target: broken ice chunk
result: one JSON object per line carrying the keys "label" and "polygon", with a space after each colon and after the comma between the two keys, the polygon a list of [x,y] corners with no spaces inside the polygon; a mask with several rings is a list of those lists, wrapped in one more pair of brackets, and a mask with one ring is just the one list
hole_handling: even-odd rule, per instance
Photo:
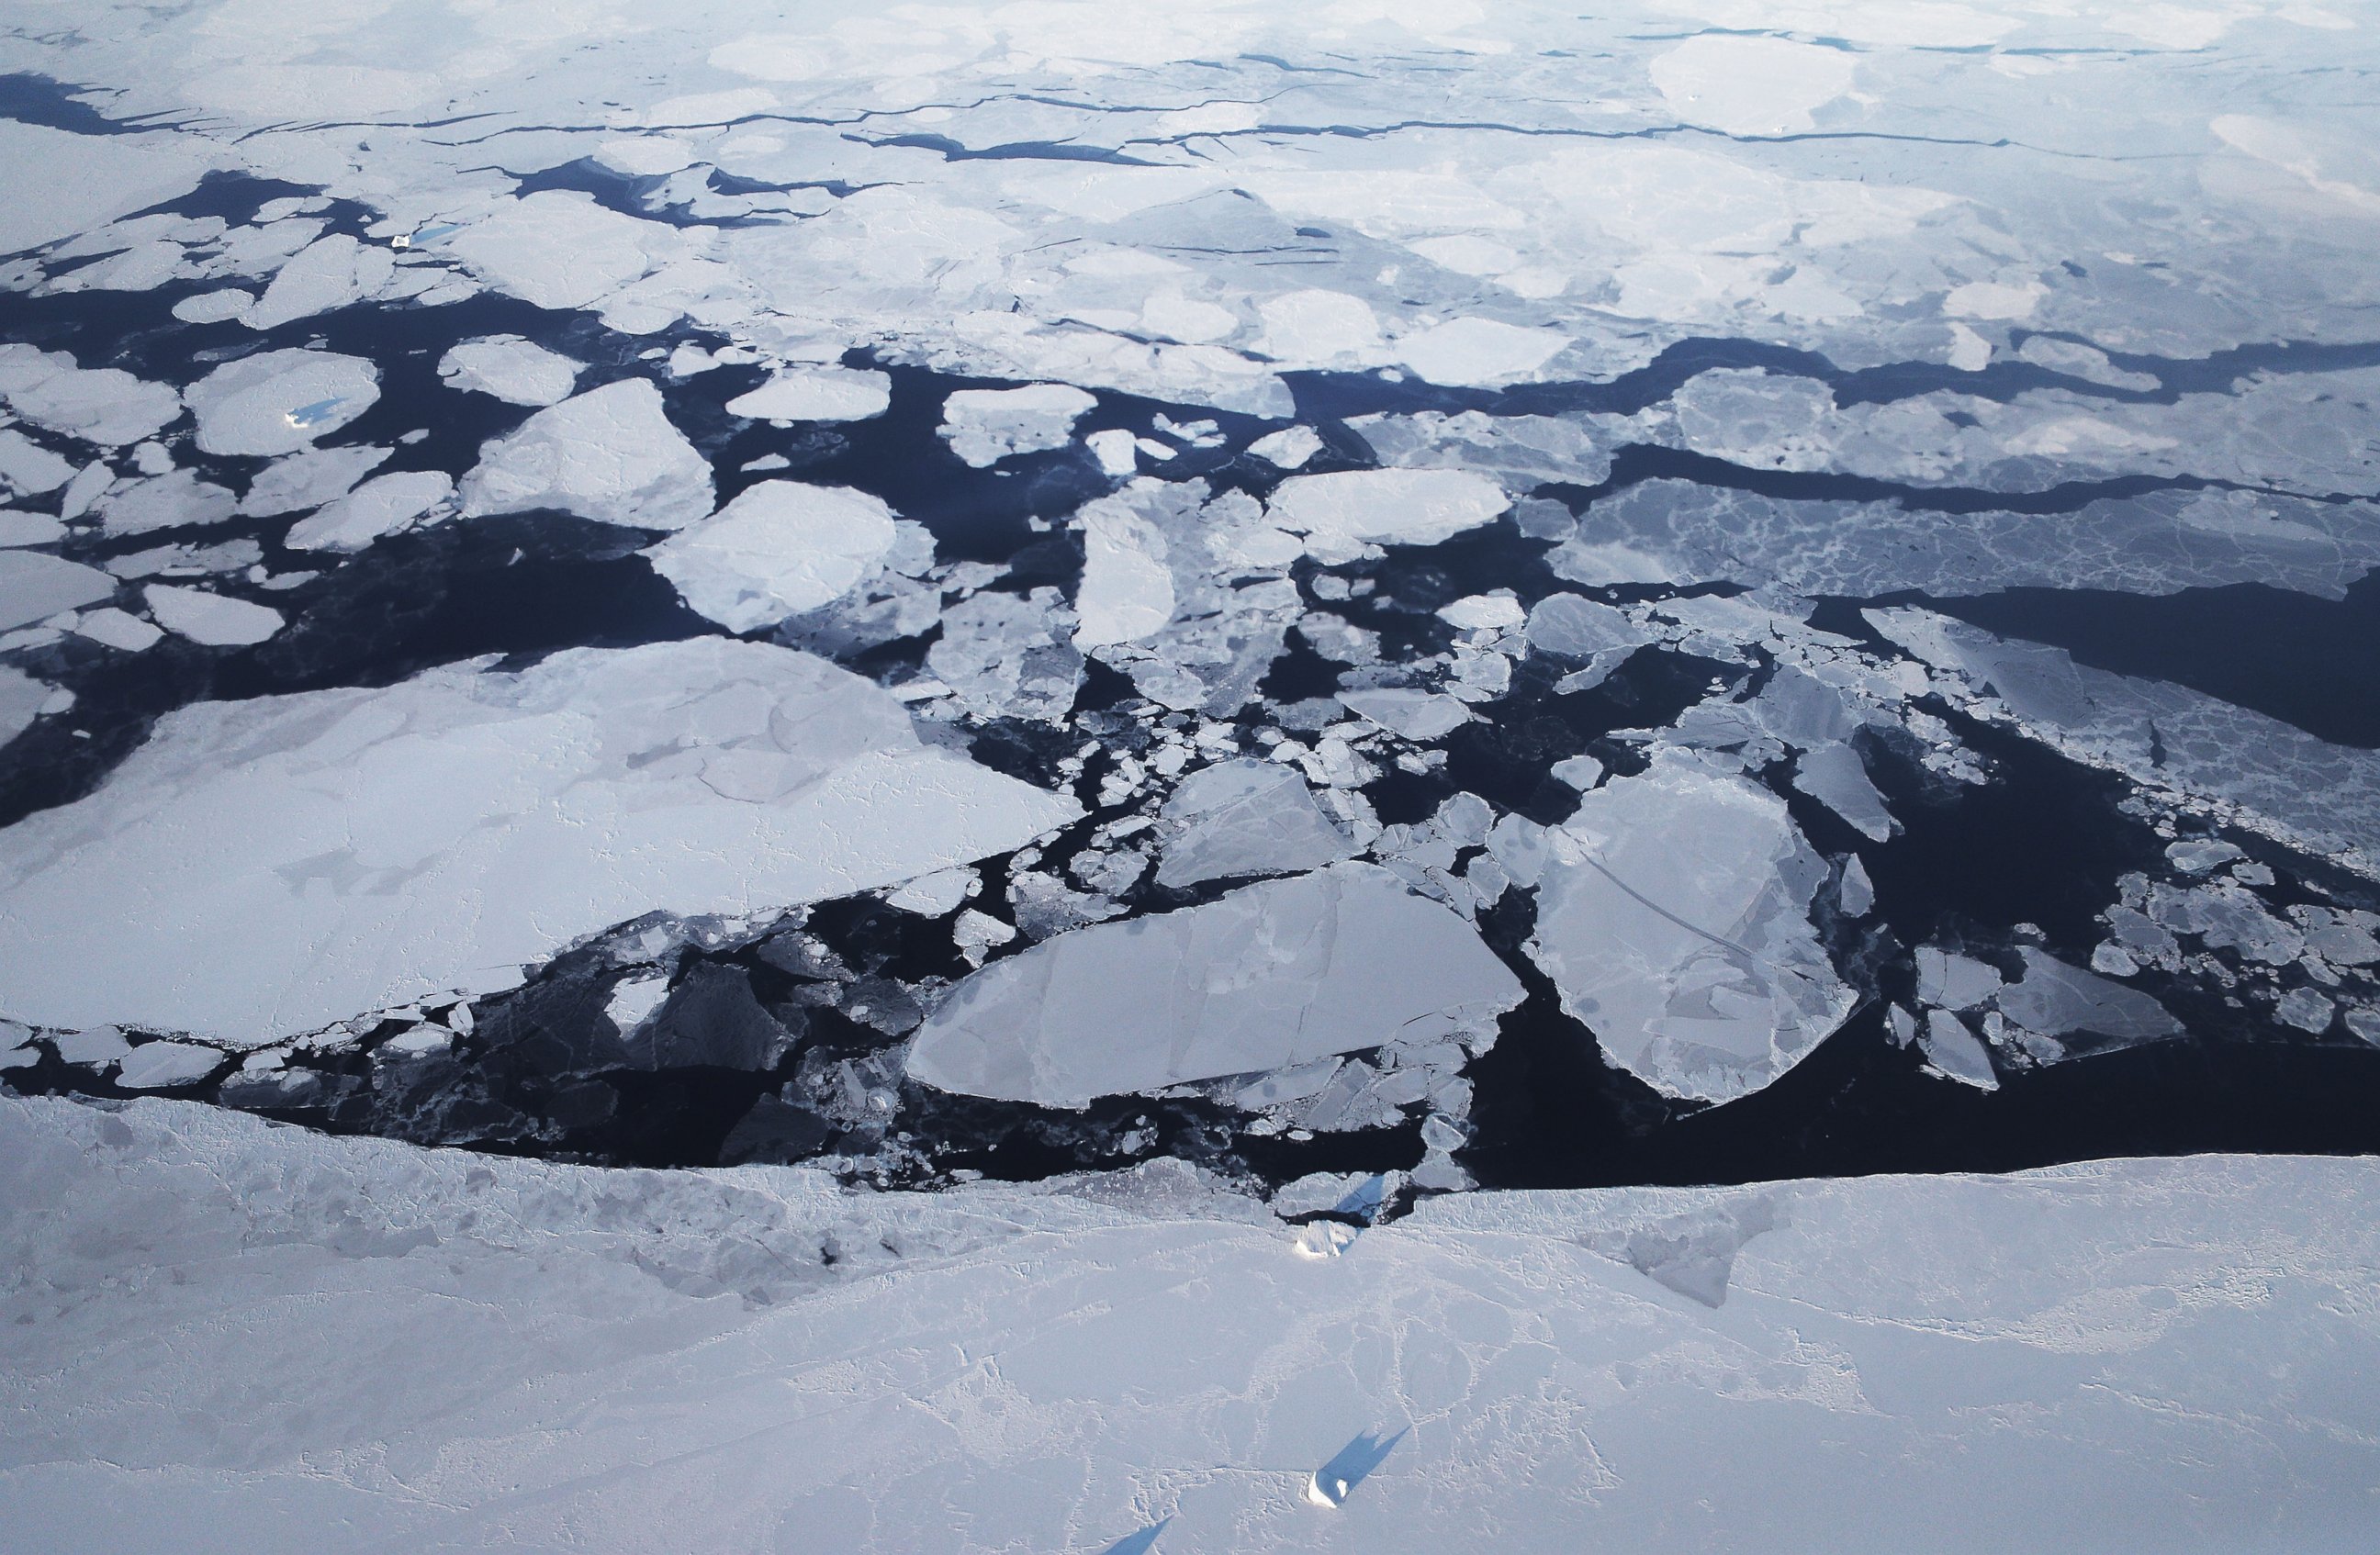
{"label": "broken ice chunk", "polygon": [[558,404],[572,393],[582,365],[517,335],[504,334],[465,341],[449,349],[437,365],[441,379],[458,391],[482,392],[510,404],[540,408]]}
{"label": "broken ice chunk", "polygon": [[1460,630],[1499,631],[1521,626],[1528,615],[1510,589],[1458,598],[1436,611],[1439,618]]}
{"label": "broken ice chunk", "polygon": [[332,234],[315,241],[285,262],[257,302],[240,317],[243,324],[263,332],[298,319],[347,307],[377,294],[395,276],[395,258],[386,248],[364,245],[349,235]]}
{"label": "broken ice chunk", "polygon": [[1871,781],[1854,747],[1843,742],[1829,742],[1803,752],[1797,761],[1791,780],[1795,788],[1826,806],[1871,840],[1884,842],[1891,837],[1895,825],[1882,796]]}
{"label": "broken ice chunk", "polygon": [[1301,873],[1351,856],[1356,846],[1324,817],[1305,782],[1294,771],[1271,761],[1241,759],[1204,768],[1183,782],[1161,811],[1163,818],[1182,827],[1164,846],[1157,881],[1175,888],[1222,878]]}
{"label": "broken ice chunk", "polygon": [[1338,701],[1364,718],[1415,743],[1435,741],[1475,717],[1461,700],[1440,693],[1401,688],[1388,688],[1339,693]]}
{"label": "broken ice chunk", "polygon": [[1577,814],[1551,834],[1555,852],[1539,889],[1537,926],[1526,950],[1554,981],[1566,1010],[1591,1027],[1612,1060],[1667,1094],[1718,1103],[1758,1090],[1790,1068],[1838,1026],[1855,1003],[1818,942],[1806,911],[1827,868],[1803,840],[1779,801],[1748,780],[1720,775],[1682,757],[1667,757],[1642,775],[1614,781],[1585,796]]}
{"label": "broken ice chunk", "polygon": [[1358,560],[1372,544],[1433,545],[1497,519],[1512,503],[1498,483],[1476,474],[1458,470],[1391,469],[1292,476],[1280,484],[1267,503],[1268,515],[1278,527],[1304,536],[1306,552],[1327,565]]}
{"label": "broken ice chunk", "polygon": [[2313,989],[2301,987],[2291,990],[2280,999],[2276,1014],[2283,1023],[2317,1035],[2328,1031],[2337,1014],[2334,1001]]}
{"label": "broken ice chunk", "polygon": [[160,628],[126,611],[111,607],[85,612],[77,621],[74,629],[77,634],[123,651],[139,652],[152,646],[164,635]]}
{"label": "broken ice chunk", "polygon": [[2244,857],[2243,851],[2232,843],[2212,838],[2185,838],[2167,845],[2167,858],[2178,869],[2186,874],[2203,874],[2223,863]]}
{"label": "broken ice chunk", "polygon": [[285,622],[282,613],[270,608],[202,589],[152,584],[143,592],[150,613],[164,627],[194,642],[212,646],[241,646],[262,642],[273,635]]}
{"label": "broken ice chunk", "polygon": [[407,471],[382,476],[334,500],[291,527],[284,542],[289,548],[349,552],[363,549],[380,537],[412,526],[415,522],[453,497],[454,482],[442,471]]}
{"label": "broken ice chunk", "polygon": [[891,405],[891,378],[883,372],[832,367],[808,367],[779,371],[760,387],[727,402],[727,413],[746,418],[781,422],[849,422],[868,419],[882,415]]}
{"label": "broken ice chunk", "polygon": [[2163,1007],[2148,995],[2068,965],[2032,946],[2020,946],[2026,971],[2019,982],[1998,994],[1997,1007],[2007,1019],[2030,1031],[2052,1036],[2085,1031],[2129,1044],[2180,1034],[2184,1029]]}
{"label": "broken ice chunk", "polygon": [[1283,470],[1296,470],[1307,464],[1323,448],[1322,440],[1313,428],[1299,425],[1258,438],[1249,445],[1248,452]]}
{"label": "broken ice chunk", "polygon": [[273,516],[321,506],[345,494],[391,456],[392,450],[366,445],[305,450],[276,461],[256,476],[240,500],[238,512],[250,516]]}
{"label": "broken ice chunk", "polygon": [[1841,874],[1839,894],[1840,908],[1845,916],[1854,918],[1864,917],[1874,908],[1875,897],[1873,883],[1861,858],[1854,853],[1847,859]]}
{"label": "broken ice chunk", "polygon": [[888,555],[898,538],[893,513],[878,497],[850,488],[774,480],[750,486],[711,517],[678,532],[645,552],[657,571],[669,579],[692,609],[738,633],[753,632],[828,603],[849,592]]}
{"label": "broken ice chunk", "polygon": [[980,888],[980,881],[975,871],[964,868],[940,871],[916,878],[885,897],[887,904],[896,909],[928,917],[940,917],[953,911]]}
{"label": "broken ice chunk", "polygon": [[1184,1081],[1269,1070],[1367,1047],[1484,1029],[1524,996],[1523,986],[1455,913],[1414,895],[1378,866],[1344,862],[1296,878],[1248,886],[1199,907],[1073,931],[997,963],[958,984],[921,1028],[907,1063],[912,1077],[947,1091],[1078,1108],[1099,1096],[1157,1089]]}
{"label": "broken ice chunk", "polygon": [[1097,460],[1102,472],[1111,477],[1121,478],[1132,476],[1137,470],[1138,440],[1130,431],[1120,428],[1108,428],[1089,434],[1084,441]]}
{"label": "broken ice chunk", "polygon": [[115,592],[116,580],[105,572],[42,552],[0,549],[0,630],[7,630],[109,597]]}
{"label": "broken ice chunk", "polygon": [[962,460],[973,467],[984,468],[1013,455],[1062,447],[1071,440],[1075,423],[1098,404],[1095,396],[1069,385],[1046,383],[1008,390],[962,390],[946,398],[940,433]]}
{"label": "broken ice chunk", "polygon": [[1085,561],[1077,598],[1078,627],[1073,640],[1083,650],[1147,639],[1161,631],[1173,617],[1175,595],[1165,535],[1124,500],[1103,499],[1086,505],[1080,515],[1085,545]]}
{"label": "broken ice chunk", "polygon": [[1080,814],[1076,804],[921,743],[905,707],[881,689],[820,658],[771,645],[709,637],[619,650],[567,649],[515,672],[465,661],[388,687],[344,688],[178,708],[90,797],[31,815],[0,835],[0,1014],[67,1029],[112,1021],[254,1044],[411,1002],[497,991],[577,938],[646,912],[731,914],[771,910],[874,888],[1014,848]]}
{"label": "broken ice chunk", "polygon": [[670,421],[658,388],[644,379],[623,379],[539,411],[514,431],[481,447],[480,463],[461,483],[466,517],[554,508],[601,523],[654,530],[679,530],[710,514],[714,493],[709,464]]}
{"label": "broken ice chunk", "polygon": [[1951,1078],[1990,1091],[1998,1089],[1998,1080],[1985,1045],[1960,1018],[1947,1009],[1929,1010],[1919,1045],[1934,1067]]}
{"label": "broken ice chunk", "polygon": [[1987,963],[1932,946],[1924,946],[1916,952],[1918,999],[1926,1004],[1955,1010],[1970,1009],[1998,993],[2004,983],[2000,973]]}
{"label": "broken ice chunk", "polygon": [[224,1052],[211,1046],[177,1041],[157,1041],[133,1047],[119,1067],[115,1082],[128,1090],[140,1091],[168,1089],[192,1084],[204,1079],[224,1062]]}
{"label": "broken ice chunk", "polygon": [[1593,789],[1603,776],[1606,769],[1602,762],[1592,756],[1581,754],[1557,763],[1549,769],[1549,775],[1555,779],[1583,793]]}
{"label": "broken ice chunk", "polygon": [[369,360],[330,353],[300,349],[271,351],[226,363],[189,388],[185,396],[197,421],[197,443],[203,452],[220,455],[272,456],[294,452],[356,419],[379,400],[379,371]]}

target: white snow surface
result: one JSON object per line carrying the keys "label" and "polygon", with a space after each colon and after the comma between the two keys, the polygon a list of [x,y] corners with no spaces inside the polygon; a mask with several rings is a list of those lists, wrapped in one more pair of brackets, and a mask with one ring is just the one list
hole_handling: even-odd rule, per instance
{"label": "white snow surface", "polygon": [[844,422],[868,419],[884,414],[891,403],[891,379],[887,373],[834,367],[805,367],[779,371],[759,388],[726,402],[729,414],[754,419],[785,422]]}
{"label": "white snow surface", "polygon": [[1810,898],[1827,873],[1776,797],[1749,781],[1668,754],[1644,774],[1610,781],[1586,794],[1571,818],[1550,834],[1554,851],[1539,889],[1537,923],[1528,954],[1556,982],[1564,1008],[1593,1030],[1607,1056],[1666,1094],[1712,1102],[1729,1101],[1763,1088],[1804,1056],[1849,1014],[1857,996],[1838,976],[1806,915]]}
{"label": "white snow surface", "polygon": [[379,370],[368,360],[322,351],[290,349],[266,352],[225,363],[188,388],[184,396],[197,421],[197,441],[201,451],[221,455],[273,456],[297,452],[363,415],[379,398]]}
{"label": "white snow surface", "polygon": [[480,462],[460,485],[465,517],[550,508],[624,527],[677,531],[710,514],[715,496],[709,464],[668,419],[659,390],[646,379],[619,380],[539,411],[512,432],[483,445]]}
{"label": "white snow surface", "polygon": [[443,356],[438,369],[443,380],[455,389],[486,393],[507,403],[540,408],[560,403],[572,393],[582,365],[517,335],[493,335],[458,343]]}
{"label": "white snow surface", "polygon": [[920,744],[897,700],[817,657],[769,645],[700,639],[617,651],[567,650],[516,674],[465,662],[387,688],[328,691],[180,708],[92,795],[0,830],[0,997],[8,1017],[64,1028],[112,1023],[193,1034],[245,1047],[443,993],[494,991],[579,936],[648,911],[742,914],[868,889],[1014,847],[1078,814],[1076,804]]}
{"label": "white snow surface", "polygon": [[[2380,1228],[2338,1208],[2380,1197],[2380,1165],[2364,1159],[2211,1157],[2093,1163],[2005,1177],[1868,1177],[1741,1187],[1471,1194],[1438,1199],[1316,1261],[1267,1212],[1157,1170],[1036,1187],[983,1184],[936,1196],[844,1192],[824,1174],[783,1167],[675,1174],[601,1171],[298,1132],[229,1112],[146,1099],[113,1114],[51,1098],[0,1097],[0,1226],[12,1360],[0,1373],[0,1513],[22,1546],[65,1555],[319,1551],[330,1528],[366,1549],[828,1551],[877,1555],[950,1548],[1100,1550],[1160,1521],[1166,1555],[1466,1549],[1491,1528],[1498,1549],[2124,1553],[2143,1549],[2339,1555],[2367,1548],[2380,1413],[2366,1356],[2380,1340]],[[1332,1512],[1304,1505],[1304,1487],[1358,1438],[1406,1432]]]}
{"label": "white snow surface", "polygon": [[749,487],[710,517],[680,531],[645,552],[695,610],[739,633],[755,631],[839,598],[876,568],[897,541],[893,514],[880,498],[850,488],[771,479]]}
{"label": "white snow surface", "polygon": [[1341,863],[1303,876],[1245,886],[1202,906],[1071,931],[990,966],[956,985],[920,1028],[907,1063],[912,1077],[947,1091],[1062,1106],[1196,1079],[1275,1069],[1351,1051],[1485,1029],[1524,996],[1522,985],[1452,910],[1410,893],[1395,876],[1370,863]]}
{"label": "white snow surface", "polygon": [[150,614],[164,628],[194,642],[210,646],[242,646],[262,642],[276,633],[285,623],[285,617],[273,609],[204,589],[166,585],[148,585],[143,593]]}

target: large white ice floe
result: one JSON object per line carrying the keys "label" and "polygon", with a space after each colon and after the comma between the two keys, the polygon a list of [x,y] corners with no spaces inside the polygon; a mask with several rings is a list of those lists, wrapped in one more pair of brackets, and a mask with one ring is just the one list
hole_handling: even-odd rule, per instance
{"label": "large white ice floe", "polygon": [[210,646],[242,646],[262,642],[279,632],[285,619],[277,609],[205,589],[164,585],[149,585],[144,591],[145,605],[160,625],[194,642]]}
{"label": "large white ice floe", "polygon": [[119,368],[81,369],[67,353],[45,353],[22,344],[0,344],[0,396],[18,416],[51,430],[108,447],[120,447],[151,436],[181,417],[181,396],[169,386],[145,380]]}
{"label": "large white ice floe", "polygon": [[455,489],[452,479],[441,471],[405,471],[379,476],[337,498],[291,527],[283,541],[289,548],[346,552],[360,550],[381,536],[407,528],[451,499]]}
{"label": "large white ice floe", "polygon": [[494,335],[463,341],[448,350],[439,363],[440,377],[454,389],[483,392],[510,404],[540,407],[557,404],[570,396],[581,368],[578,363],[517,335]]}
{"label": "large white ice floe", "polygon": [[1396,877],[1374,865],[1344,862],[1301,876],[1246,886],[1200,907],[1075,930],[983,969],[955,987],[920,1030],[907,1063],[911,1076],[948,1091],[1077,1108],[1096,1098],[1227,1075],[1264,1071],[1394,1043],[1486,1031],[1524,996],[1524,987],[1453,911],[1410,893]]}
{"label": "large white ice floe", "polygon": [[1539,887],[1536,929],[1527,951],[1555,982],[1564,1007],[1594,1031],[1608,1057],[1667,1095],[1725,1102],[1761,1089],[1803,1057],[1847,1017],[1857,997],[1836,972],[1807,915],[1811,900],[1828,871],[1794,827],[1782,802],[1756,785],[1670,753],[1640,776],[1612,780],[1585,796],[1577,812],[1551,835],[1554,851]]}
{"label": "large white ice floe", "polygon": [[1077,814],[1077,805],[919,742],[900,703],[820,658],[781,648],[709,638],[616,651],[568,650],[516,673],[457,664],[387,688],[320,692],[180,708],[93,795],[0,831],[0,998],[7,1017],[71,1029],[113,1022],[249,1045],[441,993],[493,991],[579,936],[646,911],[744,914],[870,888],[1015,847]]}
{"label": "large white ice floe", "polygon": [[116,578],[103,570],[36,551],[0,549],[0,632],[108,598],[119,586]]}
{"label": "large white ice floe", "polygon": [[1267,503],[1269,516],[1279,527],[1303,536],[1305,551],[1327,564],[1356,561],[1372,544],[1435,544],[1495,520],[1512,505],[1497,482],[1473,473],[1452,470],[1376,470],[1293,476],[1281,482]]}
{"label": "large white ice floe", "polygon": [[625,379],[597,388],[537,412],[513,432],[489,442],[460,487],[465,516],[552,508],[622,527],[677,530],[710,514],[715,496],[709,464],[669,420],[658,388],[644,379]]}
{"label": "large white ice floe", "polygon": [[1097,405],[1095,396],[1064,384],[1037,384],[1010,390],[963,390],[947,396],[941,431],[957,455],[972,467],[987,467],[1011,455],[1063,447],[1071,439],[1075,423]]}
{"label": "large white ice floe", "polygon": [[365,300],[380,291],[395,275],[395,258],[385,247],[365,246],[348,235],[333,234],[316,241],[286,261],[257,301],[239,316],[249,328],[264,331]]}
{"label": "large white ice floe", "polygon": [[[2120,1553],[2151,1547],[2347,1555],[2366,1546],[2380,1462],[2362,1356],[2380,1342],[2380,1227],[2345,1207],[2380,1196],[2380,1166],[2366,1158],[2213,1157],[2093,1163],[2010,1176],[1864,1177],[1758,1187],[1469,1194],[1433,1199],[1321,1262],[1289,1256],[1278,1221],[1209,1197],[1173,1204],[1107,1176],[925,1194],[844,1192],[827,1174],[783,1167],[686,1174],[600,1170],[312,1134],[195,1104],[141,1100],[122,1110],[0,1096],[0,1239],[17,1324],[6,1374],[0,1510],[18,1544],[66,1555],[185,1555],[197,1494],[212,1537],[259,1555],[320,1549],[324,1527],[366,1526],[394,1548],[481,1551],[581,1544],[591,1526],[617,1549],[767,1549],[898,1555],[970,1538],[1025,1549],[1097,1549],[1164,1518],[1163,1555],[1466,1549],[1491,1525],[1500,1549]],[[1333,1513],[1304,1503],[1308,1479],[1356,1434],[1412,1428]]]}
{"label": "large white ice floe", "polygon": [[758,630],[840,597],[871,572],[892,548],[897,536],[893,514],[879,498],[850,488],[773,480],[749,487],[713,515],[670,536],[646,552],[656,570],[670,580],[691,608],[739,633]]}
{"label": "large white ice floe", "polygon": [[273,456],[296,452],[358,418],[379,399],[379,369],[364,359],[322,351],[292,349],[265,352],[225,363],[188,388],[184,396],[197,420],[197,441],[201,451],[221,455]]}

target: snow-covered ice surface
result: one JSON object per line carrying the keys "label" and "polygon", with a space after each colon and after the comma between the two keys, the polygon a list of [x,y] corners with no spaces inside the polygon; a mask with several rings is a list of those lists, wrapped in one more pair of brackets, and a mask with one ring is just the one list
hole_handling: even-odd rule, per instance
{"label": "snow-covered ice surface", "polygon": [[[72,0],[0,20],[0,1058],[14,1091],[80,1094],[233,1149],[245,1122],[153,1106],[161,1095],[306,1127],[270,1138],[291,1163],[396,1161],[358,1134],[616,1168],[798,1167],[801,1176],[632,1179],[639,1195],[776,1194],[871,1221],[750,1256],[698,1320],[810,1375],[832,1304],[881,1248],[928,1305],[862,1396],[867,1428],[795,1427],[838,1381],[735,1387],[793,1446],[669,1530],[626,1484],[709,1473],[602,1423],[669,1407],[697,1434],[747,1418],[693,1387],[664,1405],[597,1353],[585,1389],[481,1436],[403,1403],[330,1468],[299,1423],[229,1429],[179,1468],[90,1434],[24,1456],[49,1502],[149,1506],[222,1464],[261,1477],[205,1483],[292,1535],[351,1493],[402,1510],[384,1542],[926,1548],[1112,1549],[1579,1543],[1747,1545],[1713,1495],[1793,1517],[1931,1515],[1940,1545],[2072,1547],[2136,1521],[2180,1548],[2314,1548],[2374,1433],[2313,1392],[2251,1401],[2205,1356],[2349,1355],[2360,1293],[2273,1292],[2269,1272],[2345,1228],[2295,1214],[2353,1169],[2284,1161],[1664,1196],[1641,1185],[2009,1170],[2116,1156],[2380,1153],[2380,162],[2372,17],[2297,0],[1794,6],[1150,0],[1149,4],[375,6]],[[1053,1313],[1132,1313],[1159,1272],[1214,1264],[1203,1300],[1281,1318],[1231,1334],[1232,1394],[1135,1381],[1172,1356],[1090,1351],[1013,1371],[963,1290],[1022,1278],[992,1243],[1037,1225],[1067,1243]],[[1783,1248],[1973,1294],[2026,1267],[2025,1316],[1776,1281],[1776,1311],[1746,1319],[1743,1272]],[[2142,1295],[2079,1248],[2236,1187]],[[642,1244],[585,1242],[552,1199],[546,1225],[606,1289],[711,1290]],[[241,1409],[297,1360],[194,1350]],[[1635,1323],[1671,1324],[1621,1372],[1577,1358]],[[1597,1278],[1515,1276],[1471,1237]],[[7,1429],[98,1418],[60,1391]],[[336,1259],[346,1230],[260,1234]],[[2160,1463],[2219,1464],[2179,1500]],[[1937,1248],[1895,1230],[1973,1212]],[[164,1396],[93,1370],[91,1397]],[[1788,1344],[1786,1307],[1836,1322]],[[1816,1406],[1811,1431],[1743,1425]]]}
{"label": "snow-covered ice surface", "polygon": [[[850,1195],[807,1169],[625,1174],[306,1136],[182,1103],[143,1102],[112,1114],[52,1099],[0,1100],[0,1229],[12,1275],[0,1505],[16,1539],[49,1551],[554,1549],[821,1550],[1105,1549],[1160,1522],[1159,1550],[1459,1549],[1488,1533],[1506,1549],[2330,1551],[2364,1547],[2374,1474],[2374,1228],[2338,1208],[2380,1191],[2369,1162],[2283,1157],[2106,1162],[2021,1175],[1452,1196],[1311,1260],[1264,1210],[1172,1171],[922,1195]],[[1306,1502],[1318,1468],[1349,1484],[1330,1511]]]}

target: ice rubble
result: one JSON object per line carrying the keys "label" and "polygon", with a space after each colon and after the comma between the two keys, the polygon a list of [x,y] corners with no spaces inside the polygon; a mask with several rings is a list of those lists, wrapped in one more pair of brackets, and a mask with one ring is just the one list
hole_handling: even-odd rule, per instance
{"label": "ice rubble", "polygon": [[578,363],[516,335],[493,335],[464,341],[447,350],[437,367],[443,380],[456,390],[483,392],[510,404],[540,408],[558,404],[571,395],[582,366]]}
{"label": "ice rubble", "polygon": [[446,992],[500,989],[575,938],[646,911],[734,914],[764,911],[902,880],[1021,844],[1078,814],[1075,804],[920,744],[897,700],[821,659],[773,646],[703,639],[616,651],[568,650],[515,674],[463,663],[382,689],[325,691],[176,710],[95,794],[0,831],[0,970],[8,1017],[68,1029],[112,1022],[250,1045]]}
{"label": "ice rubble", "polygon": [[601,523],[654,530],[677,530],[710,515],[715,499],[710,465],[668,419],[659,390],[647,380],[631,378],[604,385],[536,412],[516,429],[483,446],[479,463],[460,483],[465,517],[552,508]]}
{"label": "ice rubble", "polygon": [[737,633],[752,632],[831,602],[849,591],[882,561],[897,541],[894,516],[879,498],[854,489],[770,479],[748,488],[710,517],[677,532],[645,553],[694,609]]}
{"label": "ice rubble", "polygon": [[1538,889],[1538,922],[1527,952],[1555,982],[1566,1010],[1593,1029],[1607,1056],[1666,1094],[1719,1103],[1759,1090],[1803,1057],[1850,1014],[1857,996],[1838,976],[1809,921],[1809,904],[1828,872],[1774,797],[1755,785],[1670,754],[1639,776],[1613,780],[1584,796],[1578,810],[1549,836],[1554,850]]}
{"label": "ice rubble", "polygon": [[1098,404],[1095,396],[1064,384],[1037,384],[1010,390],[964,390],[952,392],[945,401],[941,434],[958,456],[969,465],[982,469],[1013,455],[1063,447],[1070,441],[1075,423]]}
{"label": "ice rubble", "polygon": [[1079,1108],[1098,1097],[1164,1087],[1195,1079],[1281,1068],[1366,1048],[1485,1031],[1523,998],[1523,987],[1455,914],[1410,893],[1394,876],[1371,864],[1340,863],[1302,876],[1245,886],[1202,906],[1074,931],[993,964],[957,985],[920,1029],[906,1066],[912,1077],[947,1091]]}
{"label": "ice rubble", "polygon": [[[1510,1548],[1755,1548],[2113,1552],[2156,1545],[2349,1551],[2363,1542],[2375,1462],[2367,1391],[2339,1360],[2374,1343],[2372,1220],[2337,1211],[2380,1191],[2363,1159],[2217,1157],[2100,1163],[2010,1176],[1861,1178],[1765,1187],[1478,1194],[1434,1200],[1320,1262],[1300,1260],[1260,1207],[1141,1189],[1129,1175],[928,1194],[851,1194],[814,1171],[610,1172],[307,1134],[189,1104],[140,1101],[121,1111],[0,1097],[0,1228],[21,1324],[11,1359],[0,1511],[23,1541],[67,1555],[187,1550],[194,1492],[221,1540],[263,1553],[320,1548],[322,1528],[356,1522],[405,1547],[475,1550],[566,1542],[597,1526],[616,1548],[747,1547],[774,1538],[871,1555],[930,1547],[962,1526],[981,1543],[1092,1549],[1161,1519],[1169,1552],[1463,1548],[1489,1525]],[[1327,1518],[1300,1501],[1309,1477],[1355,1436],[1411,1424],[1392,1453]],[[1219,1378],[1252,1402],[1218,1416]]]}

